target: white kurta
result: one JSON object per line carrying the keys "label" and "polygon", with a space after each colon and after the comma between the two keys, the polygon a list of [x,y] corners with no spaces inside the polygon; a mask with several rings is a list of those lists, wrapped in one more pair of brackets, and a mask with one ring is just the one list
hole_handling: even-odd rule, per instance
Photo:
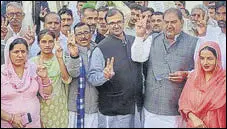
{"label": "white kurta", "polygon": [[179,115],[175,116],[171,116],[159,115],[148,112],[144,107],[143,111],[144,121],[144,128],[172,128],[185,127],[185,123],[183,121],[182,117]]}

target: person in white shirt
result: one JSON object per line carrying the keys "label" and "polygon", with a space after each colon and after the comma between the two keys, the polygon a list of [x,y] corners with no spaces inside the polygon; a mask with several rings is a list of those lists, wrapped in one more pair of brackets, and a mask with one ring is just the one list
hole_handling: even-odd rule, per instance
{"label": "person in white shirt", "polygon": [[[226,4],[225,6],[224,2],[217,2],[217,4],[215,8],[216,12],[216,16],[218,23],[219,27],[213,27],[209,25],[208,24],[206,20],[199,20],[199,25],[198,23],[197,27],[196,27],[199,33],[198,38],[199,36],[199,39],[196,48],[194,57],[195,57],[197,53],[200,46],[206,41],[213,41],[219,44],[219,45],[221,49],[222,56],[222,60],[223,68],[226,68],[226,15],[225,17],[226,9]],[[207,16],[206,14],[205,17]]]}
{"label": "person in white shirt", "polygon": [[67,38],[68,36],[68,32],[71,32],[72,25],[74,20],[73,16],[72,11],[65,6],[63,8],[58,11],[58,13],[61,18],[61,30],[62,34],[64,34]]}

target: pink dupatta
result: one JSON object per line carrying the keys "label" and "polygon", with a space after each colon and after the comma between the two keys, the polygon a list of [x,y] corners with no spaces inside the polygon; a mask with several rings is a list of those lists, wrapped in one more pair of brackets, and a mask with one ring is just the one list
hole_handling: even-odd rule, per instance
{"label": "pink dupatta", "polygon": [[[218,44],[214,42],[206,42],[201,46],[199,50],[207,46],[211,47],[215,49],[217,53],[217,64],[212,76],[210,80],[206,82],[205,79],[204,75],[204,71],[202,69],[199,56],[199,52],[196,59],[196,61],[195,70],[190,74],[188,79],[182,92],[181,96],[179,100],[179,111],[183,117],[184,118],[186,119],[188,128],[189,127],[193,127],[193,126],[192,122],[187,120],[187,114],[181,111],[183,110],[187,112],[192,112],[202,120],[203,120],[205,124],[208,123],[214,127],[226,127],[226,108],[225,110],[226,104],[226,71],[222,68],[221,59],[221,54],[220,49]],[[207,113],[210,111],[219,110],[217,109],[222,109],[222,113],[217,113],[217,121],[216,118],[212,118],[212,116],[206,117]],[[199,92],[202,94],[200,97],[197,96]],[[201,100],[198,99],[201,98]]]}
{"label": "pink dupatta", "polygon": [[10,38],[7,41],[4,51],[5,65],[4,63],[1,67],[1,79],[2,77],[4,83],[10,83],[14,86],[12,87],[15,88],[17,92],[23,92],[27,90],[30,86],[31,82],[31,80],[36,78],[37,77],[36,70],[36,65],[33,65],[26,61],[25,67],[22,79],[19,78],[15,72],[14,68],[9,55],[9,50],[10,44],[16,39],[21,37],[15,36]]}

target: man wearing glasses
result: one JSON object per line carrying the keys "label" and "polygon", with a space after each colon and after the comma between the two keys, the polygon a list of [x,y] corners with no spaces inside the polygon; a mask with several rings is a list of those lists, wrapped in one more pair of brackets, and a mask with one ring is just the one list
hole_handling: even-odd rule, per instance
{"label": "man wearing glasses", "polygon": [[[1,33],[1,39],[4,39],[5,41],[11,37],[16,35],[23,36],[25,34],[26,30],[26,28],[22,25],[22,21],[23,21],[25,15],[23,11],[22,6],[18,3],[14,2],[10,2],[12,3],[7,4],[5,18],[2,18]],[[9,23],[9,27],[8,25]]]}
{"label": "man wearing glasses", "polygon": [[[68,37],[68,44],[67,44],[70,55],[70,57],[66,59],[66,66],[70,75],[73,79],[72,78],[72,82],[69,86],[68,104],[69,116],[69,128],[97,128],[98,126],[98,93],[95,87],[91,86],[91,84],[86,81],[83,83],[78,84],[80,83],[77,82],[83,80],[87,80],[86,75],[87,72],[88,74],[88,69],[89,59],[91,55],[91,53],[97,44],[91,40],[92,34],[90,28],[87,24],[80,22],[74,26],[74,34],[69,34]],[[83,72],[81,72],[82,65],[84,66],[84,74],[85,74],[83,79],[81,79],[82,74]],[[85,96],[79,96],[83,94]],[[83,107],[81,108],[77,109],[79,108],[77,107]],[[83,84],[85,85],[80,85]],[[82,86],[83,88],[80,87]]]}
{"label": "man wearing glasses", "polygon": [[109,29],[109,34],[106,38],[102,40],[94,50],[91,57],[88,76],[88,80],[91,84],[97,88],[99,93],[98,96],[99,119],[98,128],[128,128],[141,127],[140,118],[140,112],[142,105],[142,74],[141,64],[133,62],[131,58],[131,47],[135,37],[129,36],[124,34],[124,16],[122,12],[117,9],[113,8],[108,11],[105,18]]}
{"label": "man wearing glasses", "polygon": [[[10,37],[17,36],[22,36],[26,39],[30,46],[34,41],[35,39],[35,25],[31,30],[30,26],[28,30],[26,25],[25,27],[22,23],[22,22],[24,18],[25,14],[23,11],[21,4],[16,2],[11,2],[7,4],[6,8],[6,12],[5,17],[1,17],[1,51],[5,50],[4,49],[5,45],[5,43]],[[4,58],[3,52],[2,51],[1,55],[1,64],[4,64],[4,59],[2,59],[3,58]]]}

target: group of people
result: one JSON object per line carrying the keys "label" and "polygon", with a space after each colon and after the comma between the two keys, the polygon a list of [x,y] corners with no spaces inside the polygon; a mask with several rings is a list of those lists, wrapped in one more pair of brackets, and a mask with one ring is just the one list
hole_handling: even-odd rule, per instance
{"label": "group of people", "polygon": [[184,1],[163,2],[163,9],[148,6],[156,4],[151,1],[134,1],[124,2],[120,1],[104,2],[98,2],[78,1],[76,5],[65,5],[56,12],[49,9],[47,1],[36,1],[33,5],[31,12],[34,25],[30,26],[26,25],[25,13],[22,2],[5,1],[5,14],[1,14],[1,127],[6,128],[121,128],[178,128],[182,127],[211,128],[226,128],[226,5],[226,1],[208,2],[194,7],[189,14]]}

